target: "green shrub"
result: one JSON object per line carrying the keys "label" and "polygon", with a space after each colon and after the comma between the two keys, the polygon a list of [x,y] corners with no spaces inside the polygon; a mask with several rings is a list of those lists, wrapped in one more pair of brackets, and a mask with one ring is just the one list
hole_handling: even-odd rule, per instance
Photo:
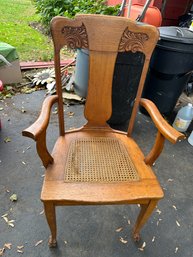
{"label": "green shrub", "polygon": [[119,5],[115,6],[107,6],[104,1],[105,0],[34,0],[35,5],[37,13],[39,13],[40,14],[42,23],[47,27],[53,17],[58,15],[65,16],[70,18],[74,17],[77,13],[81,13],[86,14],[86,13],[95,14],[115,15],[118,13]]}

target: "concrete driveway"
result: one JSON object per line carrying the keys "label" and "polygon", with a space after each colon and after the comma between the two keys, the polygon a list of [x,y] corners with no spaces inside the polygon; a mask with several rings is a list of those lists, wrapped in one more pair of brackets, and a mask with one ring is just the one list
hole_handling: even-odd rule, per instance
{"label": "concrete driveway", "polygon": [[[2,130],[0,134],[0,216],[5,216],[0,218],[0,248],[7,244],[3,256],[51,257],[57,256],[78,257],[136,257],[140,256],[153,257],[167,257],[176,256],[193,257],[193,221],[192,217],[193,211],[193,148],[186,140],[175,145],[166,142],[164,151],[153,168],[165,192],[165,198],[161,200],[156,210],[142,231],[142,240],[137,244],[131,240],[131,232],[139,207],[130,205],[114,206],[103,206],[57,207],[58,235],[58,249],[49,249],[47,245],[49,230],[44,216],[42,203],[39,199],[43,177],[44,169],[37,155],[34,142],[21,136],[21,131],[32,123],[37,117],[45,92],[40,91],[27,95],[19,95],[0,103],[3,109],[0,113],[2,124]],[[134,137],[146,154],[149,150],[155,137],[156,131],[150,119],[142,114],[138,114],[135,129]],[[67,129],[80,126],[85,122],[82,115],[83,105],[65,107]],[[57,125],[57,115],[53,113],[48,134],[49,149],[51,149],[58,134]],[[10,200],[10,195],[17,194],[18,199],[15,203]],[[74,112],[74,116],[70,117],[68,112]],[[140,249],[143,244],[144,248]]]}

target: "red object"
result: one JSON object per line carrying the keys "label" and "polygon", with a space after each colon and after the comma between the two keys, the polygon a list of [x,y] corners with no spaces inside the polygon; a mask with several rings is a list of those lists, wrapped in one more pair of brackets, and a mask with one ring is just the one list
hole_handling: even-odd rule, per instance
{"label": "red object", "polygon": [[153,5],[159,9],[160,11],[162,7],[162,4],[163,0],[154,0],[154,4]]}
{"label": "red object", "polygon": [[[115,5],[123,3],[122,2],[122,0],[108,0],[107,3],[108,5],[113,6]],[[146,2],[146,0],[132,0],[132,4],[143,4],[143,6]],[[152,3],[151,1],[150,6],[153,6],[154,5],[154,1],[156,0],[152,0]],[[128,2],[128,0],[127,0],[127,4]],[[161,1],[163,0],[159,0]]]}
{"label": "red object", "polygon": [[0,79],[0,91],[3,91],[3,83]]}
{"label": "red object", "polygon": [[162,26],[174,25],[178,25],[178,21],[179,17],[186,13],[188,10],[189,12],[192,2],[192,0],[167,0],[165,7],[162,14],[163,20]]}
{"label": "red object", "polygon": [[[145,4],[147,0],[132,0],[132,5],[136,4],[145,5]],[[154,0],[152,0],[149,6],[153,6],[154,4]]]}
{"label": "red object", "polygon": [[[145,16],[143,20],[143,22],[148,24],[153,25],[157,27],[161,26],[162,20],[161,12],[160,11],[157,7],[153,6],[155,1],[156,1],[158,5],[163,0],[152,0],[152,1],[145,14]],[[142,12],[144,5],[147,1],[148,0],[132,0],[132,4],[131,8],[130,17],[128,17],[135,21]],[[122,2],[122,0],[108,0],[108,5],[112,5],[121,4]],[[126,3],[126,7],[124,9],[124,16],[127,17],[127,5]],[[127,1],[128,4],[128,0]]]}
{"label": "red object", "polygon": [[[164,2],[166,1],[160,0],[152,0],[150,6],[154,6],[158,8],[161,12],[162,18],[162,26],[173,26],[178,25],[178,21],[179,17],[186,13],[190,10],[192,4],[192,0],[167,0],[165,5],[164,7]],[[112,5],[121,4],[122,2],[122,0],[108,0],[108,5]],[[144,5],[146,1],[147,0],[132,0],[132,5],[136,4],[140,4]],[[128,4],[128,0],[127,0],[127,2]]]}
{"label": "red object", "polygon": [[[3,89],[3,84],[1,80],[0,81],[0,91],[4,90]],[[0,131],[1,129],[1,118],[0,120]]]}
{"label": "red object", "polygon": [[[108,0],[107,3],[108,5],[113,6],[119,4],[123,3],[122,2],[122,0]],[[146,0],[132,0],[132,4],[140,4],[144,5],[146,2]],[[156,5],[153,3],[155,2],[161,2],[162,4],[162,0],[152,0],[151,4],[150,2],[150,6]],[[127,0],[127,4],[128,2],[128,0]]]}
{"label": "red object", "polygon": [[[153,25],[157,27],[161,26],[162,22],[162,18],[161,13],[158,8],[153,6],[149,6],[145,14],[145,16],[143,20],[141,21],[148,24]],[[144,6],[140,4],[135,4],[131,6],[130,18],[133,20],[136,20],[137,18],[142,12]],[[127,14],[127,6],[124,11],[124,15],[126,18]]]}
{"label": "red object", "polygon": [[122,2],[122,0],[108,0],[107,3],[107,5],[112,6],[119,4],[123,3]]}

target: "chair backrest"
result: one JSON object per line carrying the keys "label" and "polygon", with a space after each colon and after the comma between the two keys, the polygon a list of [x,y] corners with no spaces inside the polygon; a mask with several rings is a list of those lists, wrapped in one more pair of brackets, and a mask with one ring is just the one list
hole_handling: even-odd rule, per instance
{"label": "chair backrest", "polygon": [[150,57],[157,42],[159,34],[156,28],[150,25],[138,24],[126,18],[100,15],[77,15],[74,20],[62,17],[55,17],[51,23],[51,31],[54,44],[55,54],[55,64],[57,88],[57,93],[59,97],[59,108],[60,130],[60,134],[64,135],[64,127],[63,112],[61,80],[60,75],[60,51],[63,46],[67,45],[67,47],[75,49],[78,48],[89,49],[89,72],[88,91],[85,108],[85,117],[88,121],[88,126],[106,126],[106,122],[111,117],[112,109],[112,84],[115,64],[118,52],[140,52],[144,53],[145,58],[137,93],[130,121],[128,132],[131,133],[143,87],[149,64]]}

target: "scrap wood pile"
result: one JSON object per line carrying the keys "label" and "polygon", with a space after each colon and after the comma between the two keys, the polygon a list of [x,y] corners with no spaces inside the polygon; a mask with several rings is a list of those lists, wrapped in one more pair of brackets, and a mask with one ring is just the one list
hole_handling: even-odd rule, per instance
{"label": "scrap wood pile", "polygon": [[[26,89],[29,94],[28,89],[30,89],[33,91],[44,88],[47,89],[46,95],[51,95],[56,94],[56,87],[55,72],[54,68],[47,68],[42,70],[35,73],[26,75],[26,76],[30,82],[27,86]],[[69,63],[63,67],[61,67],[61,78],[63,93],[63,99],[65,99],[64,103],[67,104],[71,104],[84,103],[85,99],[75,94],[74,89],[74,70],[75,60],[74,60]]]}
{"label": "scrap wood pile", "polygon": [[[56,87],[55,72],[54,68],[46,68],[44,69],[30,69],[24,72],[23,73],[23,82],[18,84],[11,85],[5,86],[4,87],[3,91],[0,92],[0,99],[2,99],[9,98],[16,94],[21,93],[29,94],[35,91],[46,89],[46,95],[51,95],[56,94]],[[63,94],[64,104],[81,104],[85,102],[85,99],[75,94],[74,89],[74,79],[75,59],[70,62],[61,68],[61,75]]]}

